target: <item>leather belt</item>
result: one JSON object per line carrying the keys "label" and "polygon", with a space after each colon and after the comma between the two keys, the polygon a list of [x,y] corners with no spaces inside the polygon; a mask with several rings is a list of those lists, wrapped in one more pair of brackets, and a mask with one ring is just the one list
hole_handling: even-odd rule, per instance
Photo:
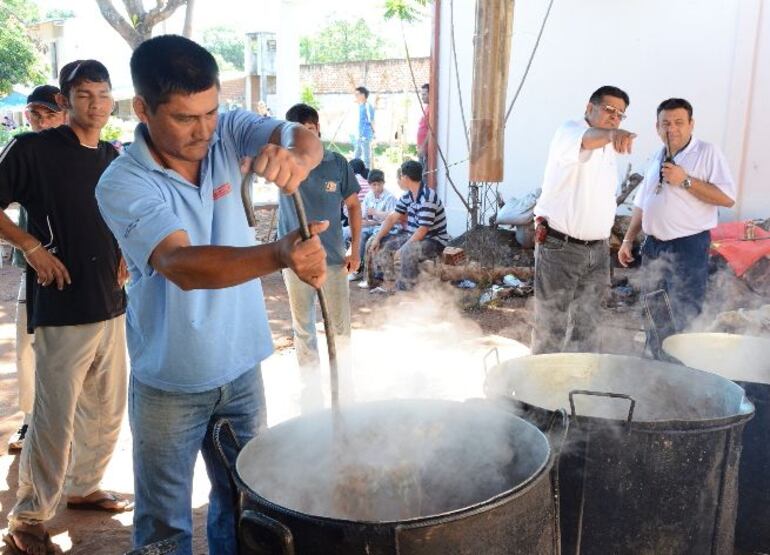
{"label": "leather belt", "polygon": [[599,243],[603,243],[605,240],[602,239],[598,240],[581,240],[570,236],[560,232],[554,229],[549,227],[548,230],[547,235],[557,239],[572,243],[579,244],[586,246],[591,246]]}

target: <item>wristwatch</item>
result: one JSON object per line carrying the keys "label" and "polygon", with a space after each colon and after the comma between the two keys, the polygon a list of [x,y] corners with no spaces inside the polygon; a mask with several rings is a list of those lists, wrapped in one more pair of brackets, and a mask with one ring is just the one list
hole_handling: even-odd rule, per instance
{"label": "wristwatch", "polygon": [[692,181],[691,179],[688,175],[684,180],[681,185],[685,190],[689,190],[692,186]]}

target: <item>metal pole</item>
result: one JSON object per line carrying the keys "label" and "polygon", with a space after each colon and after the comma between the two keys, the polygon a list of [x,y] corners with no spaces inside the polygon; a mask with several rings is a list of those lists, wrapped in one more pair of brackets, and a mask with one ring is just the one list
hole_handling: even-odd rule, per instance
{"label": "metal pole", "polygon": [[[339,378],[335,334],[329,313],[325,294],[322,288],[316,289],[321,310],[324,324],[330,368],[331,407],[335,413],[339,411]],[[248,223],[251,228],[256,227],[256,223],[251,196],[251,189],[254,175],[252,171],[243,176],[241,187],[241,196]],[[303,240],[307,240],[311,238],[305,210],[300,194],[297,190],[291,195],[297,215],[300,235]]]}
{"label": "metal pole", "polygon": [[[325,293],[322,288],[317,288],[317,293],[323,319],[330,365],[330,375],[331,407],[334,412],[339,412],[339,382],[338,365],[334,330],[328,310]],[[303,240],[307,240],[311,238],[303,202],[298,191],[296,191],[291,195],[295,208],[299,224],[299,232]]]}

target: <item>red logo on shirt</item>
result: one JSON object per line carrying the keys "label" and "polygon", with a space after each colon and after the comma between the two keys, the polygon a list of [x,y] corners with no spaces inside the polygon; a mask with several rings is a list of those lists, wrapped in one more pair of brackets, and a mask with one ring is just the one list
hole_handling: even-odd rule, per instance
{"label": "red logo on shirt", "polygon": [[232,189],[230,183],[224,183],[214,189],[213,194],[213,198],[215,201],[229,194]]}

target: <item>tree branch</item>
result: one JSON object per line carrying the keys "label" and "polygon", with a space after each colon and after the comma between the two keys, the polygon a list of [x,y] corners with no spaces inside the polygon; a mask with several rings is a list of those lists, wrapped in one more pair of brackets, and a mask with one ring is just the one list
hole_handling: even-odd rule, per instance
{"label": "tree branch", "polygon": [[186,8],[184,24],[182,34],[184,37],[191,38],[192,36],[192,25],[193,15],[195,0],[187,0],[187,4]]}
{"label": "tree branch", "polygon": [[144,17],[143,23],[146,28],[150,30],[156,25],[170,17],[178,8],[186,4],[188,0],[168,0],[163,8],[159,5],[149,11]]}
{"label": "tree branch", "polygon": [[111,0],[95,0],[104,19],[120,34],[133,49],[142,42],[143,38],[136,30],[132,24],[127,21],[114,7]]}

